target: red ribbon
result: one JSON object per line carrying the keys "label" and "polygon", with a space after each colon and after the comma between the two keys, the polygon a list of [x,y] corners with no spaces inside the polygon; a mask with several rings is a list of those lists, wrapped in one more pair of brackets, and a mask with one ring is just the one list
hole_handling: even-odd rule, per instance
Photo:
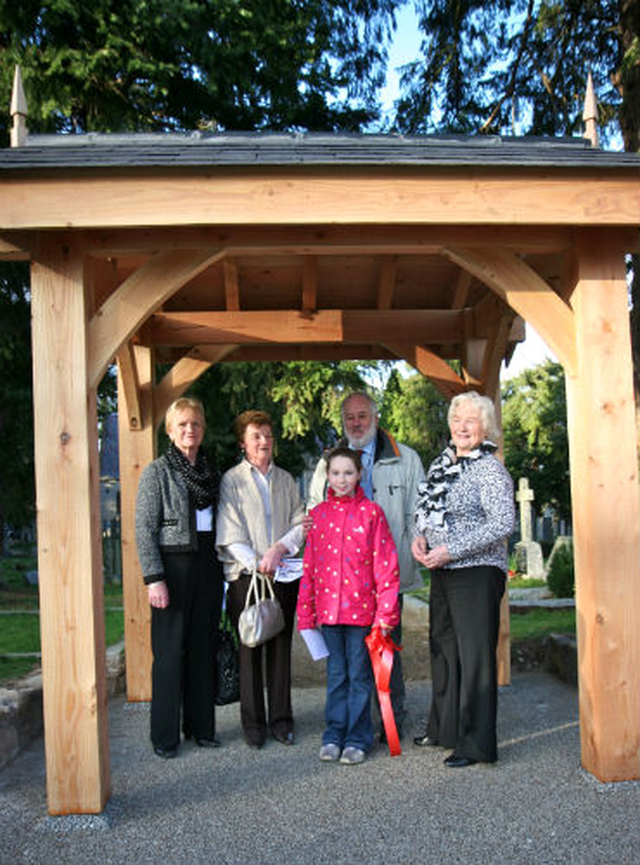
{"label": "red ribbon", "polygon": [[389,683],[393,664],[394,651],[401,651],[402,647],[395,644],[389,636],[384,636],[376,625],[365,639],[370,656],[379,700],[381,714],[391,757],[401,755],[401,749],[393,709],[391,704]]}

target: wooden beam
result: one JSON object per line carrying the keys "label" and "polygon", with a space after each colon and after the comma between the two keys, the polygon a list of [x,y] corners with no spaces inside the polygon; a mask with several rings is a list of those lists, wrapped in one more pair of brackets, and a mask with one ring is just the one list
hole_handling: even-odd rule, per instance
{"label": "wooden beam", "polygon": [[223,267],[225,292],[226,308],[227,311],[239,311],[241,307],[240,304],[240,293],[239,284],[237,263],[235,259],[225,257],[222,263]]}
{"label": "wooden beam", "polygon": [[[86,230],[84,234],[88,253],[110,256],[141,252],[149,255],[159,250],[209,248],[224,249],[229,257],[260,257],[266,255],[356,255],[371,254],[386,255],[403,254],[420,255],[437,254],[442,247],[457,244],[465,246],[500,246],[523,252],[541,254],[562,253],[572,247],[572,231],[566,227],[531,225],[524,226],[444,225],[422,223],[397,225],[390,224],[346,225],[325,224],[291,225],[228,225],[137,228],[101,230]],[[632,250],[638,243],[637,228],[619,228],[618,232],[623,236]],[[1,235],[8,243],[18,232],[5,232]]]}
{"label": "wooden beam", "polygon": [[316,312],[318,305],[318,263],[316,255],[306,255],[304,259],[302,308],[304,312]]}
{"label": "wooden beam", "polygon": [[293,360],[297,361],[310,360],[333,361],[350,359],[355,360],[392,360],[397,356],[386,347],[376,344],[335,344],[299,343],[286,345],[259,345],[239,346],[223,358],[221,362],[267,362]]}
{"label": "wooden beam", "polygon": [[574,372],[576,363],[575,330],[572,309],[561,300],[544,280],[520,258],[507,250],[456,247],[444,250],[446,256],[474,275],[500,295],[514,311],[530,322],[567,369]]}
{"label": "wooden beam", "polygon": [[458,274],[454,288],[451,304],[451,309],[460,309],[466,306],[472,279],[471,275],[468,271],[461,269]]}
{"label": "wooden beam", "polygon": [[390,333],[402,341],[425,342],[436,340],[442,343],[459,341],[460,337],[461,313],[456,310],[413,310],[321,310],[314,313],[307,313],[296,310],[245,311],[238,313],[205,311],[172,313],[156,313],[151,320],[149,338],[154,345],[190,345],[240,343],[356,342],[380,341],[381,334]]}
{"label": "wooden beam", "polygon": [[303,166],[274,167],[254,166],[180,171],[174,168],[139,173],[114,169],[92,175],[78,172],[72,176],[22,177],[13,176],[0,182],[0,229],[24,229],[113,228],[135,226],[187,226],[237,224],[300,225],[312,223],[357,224],[533,225],[589,226],[593,224],[636,227],[640,222],[640,180],[636,167],[602,170],[455,167],[444,172],[441,167],[385,167]]}
{"label": "wooden beam", "polygon": [[511,311],[499,317],[496,321],[485,351],[482,376],[485,394],[495,402],[500,400],[500,372],[501,366],[509,340],[514,315]]}
{"label": "wooden beam", "polygon": [[383,310],[392,308],[397,276],[397,264],[398,260],[397,256],[387,256],[382,262],[378,282],[377,308]]}
{"label": "wooden beam", "polygon": [[154,397],[154,413],[153,422],[154,428],[158,428],[163,421],[166,411],[173,401],[178,398],[210,367],[221,360],[235,349],[236,345],[218,345],[214,346],[197,346],[181,359],[168,371],[155,388]]}
{"label": "wooden beam", "polygon": [[41,245],[34,256],[31,273],[35,450],[44,727],[48,806],[50,814],[101,813],[110,794],[110,776],[104,628],[102,556],[99,504],[96,392],[87,377],[89,348],[87,340],[88,298],[83,283],[83,249],[69,239],[52,235],[41,238]]}
{"label": "wooden beam", "polygon": [[139,479],[142,471],[155,457],[156,437],[152,414],[153,354],[150,349],[140,346],[131,346],[131,360],[135,369],[135,377],[138,383],[137,400],[140,422],[134,430],[128,420],[135,409],[129,403],[121,366],[118,367],[118,419],[121,511],[121,532],[125,634],[125,658],[128,700],[135,702],[151,700],[151,672],[152,658],[150,638],[150,607],[138,560],[135,538],[135,506]]}
{"label": "wooden beam", "polygon": [[638,588],[638,565],[640,561],[640,518],[636,427],[625,261],[602,231],[578,232],[576,240],[578,281],[571,300],[576,320],[577,369],[566,377],[569,414],[569,431],[576,587],[580,724],[583,767],[604,782],[639,778],[640,726],[640,595]]}
{"label": "wooden beam", "polygon": [[219,258],[220,250],[175,250],[157,253],[122,284],[105,302],[92,318],[89,325],[90,341],[89,376],[95,387],[120,347],[125,342],[138,330],[146,318],[159,308],[161,304],[187,282]]}
{"label": "wooden beam", "polygon": [[385,345],[398,357],[403,359],[432,382],[444,398],[448,400],[467,389],[465,383],[448,363],[432,351],[421,346],[406,343],[392,342],[385,340]]}
{"label": "wooden beam", "polygon": [[119,405],[119,412],[126,408],[129,427],[132,431],[142,429],[142,412],[140,396],[140,388],[134,346],[128,341],[120,350],[116,357],[124,405]]}

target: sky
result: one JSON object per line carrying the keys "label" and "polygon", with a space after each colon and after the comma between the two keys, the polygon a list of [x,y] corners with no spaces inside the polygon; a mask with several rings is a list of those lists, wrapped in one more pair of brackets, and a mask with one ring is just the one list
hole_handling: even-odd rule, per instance
{"label": "sky", "polygon": [[[422,36],[417,26],[417,18],[413,8],[408,6],[401,9],[397,16],[397,28],[395,38],[389,53],[387,84],[383,92],[383,101],[386,111],[391,112],[394,101],[399,97],[399,67],[419,57]],[[525,369],[538,365],[548,358],[558,360],[533,328],[527,323],[525,341],[517,345],[508,368],[503,362],[501,372],[501,380],[505,381],[518,375]]]}

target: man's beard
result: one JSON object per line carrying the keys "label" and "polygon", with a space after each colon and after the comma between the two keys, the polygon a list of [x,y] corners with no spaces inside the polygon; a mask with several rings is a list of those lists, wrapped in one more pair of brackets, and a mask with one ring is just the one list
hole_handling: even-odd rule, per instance
{"label": "man's beard", "polygon": [[357,438],[347,437],[349,444],[353,449],[363,449],[372,441],[376,434],[377,428],[375,422],[372,422],[369,430],[361,436]]}

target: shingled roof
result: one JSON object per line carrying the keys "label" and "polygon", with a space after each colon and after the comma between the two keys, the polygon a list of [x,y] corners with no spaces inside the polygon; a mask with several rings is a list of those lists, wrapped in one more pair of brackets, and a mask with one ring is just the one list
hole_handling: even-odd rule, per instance
{"label": "shingled roof", "polygon": [[0,172],[42,169],[79,169],[231,166],[352,165],[469,166],[486,167],[515,166],[581,168],[615,168],[640,166],[640,155],[602,150],[591,146],[587,139],[484,136],[408,136],[389,134],[365,134],[194,132],[191,133],[48,135],[30,135],[23,146],[0,150]]}

